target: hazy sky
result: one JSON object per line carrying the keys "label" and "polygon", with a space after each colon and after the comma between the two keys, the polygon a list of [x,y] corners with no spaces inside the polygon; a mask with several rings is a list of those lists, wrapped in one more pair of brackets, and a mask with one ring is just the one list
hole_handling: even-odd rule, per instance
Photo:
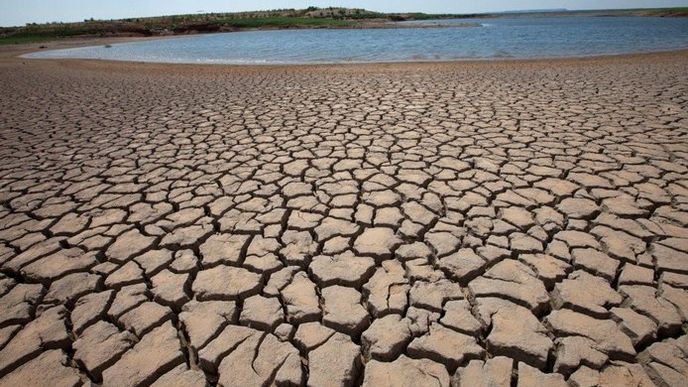
{"label": "hazy sky", "polygon": [[106,19],[194,13],[199,11],[212,12],[221,12],[244,11],[283,8],[304,8],[308,6],[332,6],[353,7],[386,12],[394,12],[417,11],[431,13],[471,13],[513,10],[561,8],[576,9],[631,8],[688,6],[688,0],[530,0],[520,1],[498,0],[425,0],[421,1],[405,0],[332,0],[326,1],[274,0],[88,0],[0,0],[0,26],[23,25],[28,22],[73,21],[80,21],[87,18]]}

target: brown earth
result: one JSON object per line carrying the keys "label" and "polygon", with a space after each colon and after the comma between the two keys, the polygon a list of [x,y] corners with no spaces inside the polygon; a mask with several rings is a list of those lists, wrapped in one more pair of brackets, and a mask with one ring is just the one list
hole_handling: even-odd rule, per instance
{"label": "brown earth", "polygon": [[170,386],[334,385],[581,386],[679,386],[688,384],[688,147],[688,52],[561,60],[315,66],[198,66],[15,58],[28,47],[6,47],[0,57],[0,385],[37,385]]}

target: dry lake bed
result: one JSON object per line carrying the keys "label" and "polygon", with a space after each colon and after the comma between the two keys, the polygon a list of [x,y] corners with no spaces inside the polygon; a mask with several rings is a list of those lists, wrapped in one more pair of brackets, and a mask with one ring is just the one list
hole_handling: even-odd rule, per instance
{"label": "dry lake bed", "polygon": [[359,65],[234,67],[17,59],[17,50],[4,48],[0,60],[0,385],[206,386],[335,385],[450,386],[686,386],[688,382],[688,57],[687,51],[588,59]]}

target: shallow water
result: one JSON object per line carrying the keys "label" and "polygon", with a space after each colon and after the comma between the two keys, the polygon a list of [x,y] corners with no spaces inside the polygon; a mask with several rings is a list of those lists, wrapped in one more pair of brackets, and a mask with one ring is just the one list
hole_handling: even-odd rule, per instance
{"label": "shallow water", "polygon": [[[181,63],[213,63],[236,64],[373,62],[447,60],[502,58],[564,57],[630,53],[688,48],[688,18],[626,17],[566,17],[538,18],[523,17],[496,19],[457,19],[428,22],[407,22],[412,23],[442,23],[440,28],[321,30],[283,30],[224,33],[117,44],[110,47],[101,46],[37,52],[27,56],[39,58],[76,58]],[[466,23],[478,23],[478,27],[458,27]]]}

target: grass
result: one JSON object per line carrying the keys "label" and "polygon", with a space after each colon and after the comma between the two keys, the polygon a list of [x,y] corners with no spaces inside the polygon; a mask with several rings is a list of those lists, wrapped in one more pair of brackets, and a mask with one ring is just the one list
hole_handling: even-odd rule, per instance
{"label": "grass", "polygon": [[88,21],[80,23],[57,23],[38,25],[29,25],[25,27],[0,29],[0,45],[30,43],[34,43],[74,36],[142,35],[147,36],[159,35],[165,30],[172,33],[179,34],[195,32],[215,32],[252,29],[325,28],[342,28],[353,27],[361,23],[350,19],[275,16],[265,17],[215,17],[206,19],[194,18],[161,18],[157,20],[149,19],[133,19],[118,21]]}
{"label": "grass", "polygon": [[669,16],[667,15],[676,16],[681,16],[685,17],[688,16],[688,7],[674,7],[676,8],[654,9],[647,11],[649,15],[650,14],[654,15],[655,14],[662,16]]}
{"label": "grass", "polygon": [[57,37],[53,36],[43,35],[27,34],[23,34],[19,35],[15,35],[0,38],[0,45],[25,44],[38,43],[53,40]]}
{"label": "grass", "polygon": [[354,26],[353,22],[341,19],[327,18],[288,17],[266,17],[264,18],[250,18],[228,19],[219,20],[212,22],[215,24],[236,28],[252,29],[269,27],[286,28],[311,27],[345,27]]}
{"label": "grass", "polygon": [[105,30],[96,28],[82,28],[78,29],[68,28],[59,28],[55,29],[37,30],[32,29],[20,30],[17,32],[9,34],[0,37],[0,45],[37,43],[77,36],[102,36]]}

